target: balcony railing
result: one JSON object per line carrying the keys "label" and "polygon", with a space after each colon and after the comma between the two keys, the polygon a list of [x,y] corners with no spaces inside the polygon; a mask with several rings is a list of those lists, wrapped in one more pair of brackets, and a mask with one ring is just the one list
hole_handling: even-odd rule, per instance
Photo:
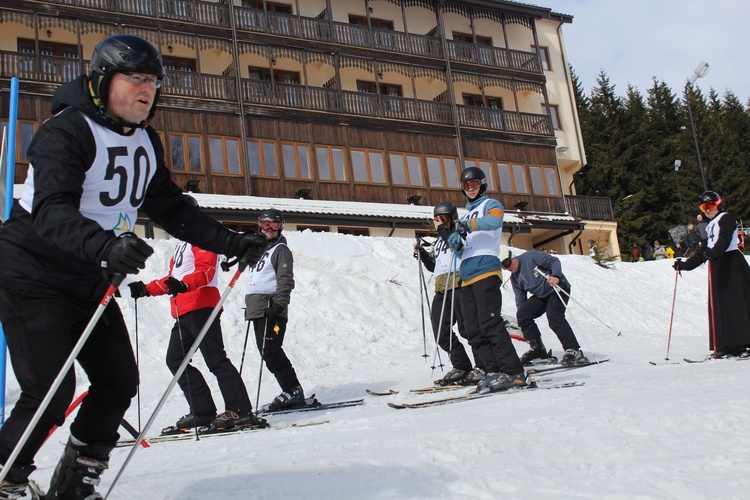
{"label": "balcony railing", "polygon": [[[242,80],[242,99],[247,103],[357,116],[425,123],[453,125],[452,107],[449,103],[351,91],[256,80]],[[12,52],[0,51],[0,76],[7,78],[16,76],[23,80],[42,83],[62,84],[72,80],[88,68],[89,61],[83,61],[83,69],[79,60],[69,58]],[[548,115],[526,113],[458,105],[460,126],[546,136],[554,135]],[[238,102],[237,82],[234,77],[184,71],[168,70],[161,91],[162,95],[167,96]]]}
{"label": "balcony railing", "polygon": [[594,220],[615,221],[614,217],[611,199],[604,197],[576,196],[565,196],[566,210],[569,214],[583,219]]}
{"label": "balcony railing", "polygon": [[495,47],[448,40],[448,46],[449,56],[451,60],[504,68],[508,68],[527,72],[542,73],[541,67],[538,57],[535,53]]}

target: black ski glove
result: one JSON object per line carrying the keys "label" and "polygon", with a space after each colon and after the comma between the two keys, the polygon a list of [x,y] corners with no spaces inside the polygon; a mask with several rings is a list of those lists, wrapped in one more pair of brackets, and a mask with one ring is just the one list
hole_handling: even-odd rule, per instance
{"label": "black ski glove", "polygon": [[273,318],[277,317],[285,311],[285,307],[271,300],[268,306],[264,312],[264,316],[268,318]]}
{"label": "black ski glove", "polygon": [[137,282],[133,282],[128,285],[130,289],[131,295],[132,298],[136,299],[149,296],[146,286],[141,280]]}
{"label": "black ski glove", "polygon": [[678,258],[679,259],[676,259],[672,267],[677,271],[681,271],[686,269],[685,262]]}
{"label": "black ski glove", "polygon": [[229,258],[237,258],[245,262],[250,266],[254,266],[263,254],[267,245],[267,241],[263,235],[255,231],[247,231],[249,232],[231,234],[226,240],[225,247],[223,254]]}
{"label": "black ski glove", "polygon": [[168,289],[168,294],[175,296],[181,293],[184,293],[188,291],[188,286],[183,282],[175,278],[170,276],[164,281]]}
{"label": "black ski glove", "polygon": [[455,232],[460,235],[463,239],[466,239],[466,236],[471,232],[470,228],[466,223],[462,222],[457,222]]}
{"label": "black ski glove", "polygon": [[101,266],[123,275],[130,274],[138,274],[139,270],[145,268],[145,263],[149,256],[153,255],[153,249],[143,240],[139,238],[133,233],[129,232],[122,234],[106,243],[100,253]]}

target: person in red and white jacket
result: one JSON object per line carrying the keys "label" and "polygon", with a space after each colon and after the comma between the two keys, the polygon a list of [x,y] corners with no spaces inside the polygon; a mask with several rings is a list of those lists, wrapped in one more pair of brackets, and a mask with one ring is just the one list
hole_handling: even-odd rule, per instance
{"label": "person in red and white jacket", "polygon": [[[170,300],[172,316],[176,321],[172,329],[166,357],[167,367],[174,374],[182,363],[186,352],[190,349],[220,299],[217,271],[220,259],[217,254],[180,241],[171,257],[168,275],[147,284],[139,281],[129,284],[131,295],[135,299],[149,296],[172,295]],[[190,412],[178,420],[174,427],[180,429],[210,425],[219,431],[237,426],[256,425],[262,424],[262,419],[254,416],[247,390],[237,370],[225,353],[219,313],[214,320],[201,343],[200,350],[209,369],[217,379],[225,405],[225,411],[217,416],[217,409],[211,395],[211,390],[197,367],[189,365],[178,381],[190,408]]]}

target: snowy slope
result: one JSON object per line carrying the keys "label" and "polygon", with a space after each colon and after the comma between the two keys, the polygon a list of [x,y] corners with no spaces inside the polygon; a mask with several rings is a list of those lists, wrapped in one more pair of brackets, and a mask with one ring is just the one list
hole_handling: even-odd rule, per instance
{"label": "snowy slope", "polygon": [[[606,271],[584,256],[559,256],[574,291],[568,317],[588,357],[612,360],[603,365],[547,376],[555,381],[581,380],[583,387],[510,393],[454,405],[416,410],[393,410],[387,401],[416,401],[434,397],[409,395],[409,388],[425,386],[442,374],[431,371],[435,351],[428,325],[426,348],[422,328],[418,262],[411,257],[412,239],[370,238],[324,233],[291,233],[286,234],[295,255],[296,280],[285,347],[307,392],[324,401],[365,397],[363,407],[269,417],[275,427],[323,420],[324,425],[253,432],[237,435],[159,444],[138,451],[112,493],[112,499],[315,498],[744,498],[750,488],[750,435],[746,431],[750,408],[750,362],[720,361],[701,364],[664,364],[675,276],[669,261],[618,264]],[[138,343],[141,372],[140,421],[145,424],[171,378],[163,360],[171,324],[166,297],[141,299],[138,303]],[[679,278],[670,353],[671,361],[704,357],[708,352],[706,309],[706,270],[704,266]],[[239,368],[246,328],[243,316],[244,277],[228,300],[222,318],[227,351]],[[67,436],[67,424],[42,448],[34,477],[46,487]],[[150,280],[164,274],[174,242],[154,241],[156,252],[138,279]],[[188,411],[183,396],[175,389],[159,415],[150,435]],[[255,405],[259,375],[259,356],[250,339],[242,374]],[[130,449],[117,448],[99,491],[106,492]],[[262,377],[260,404],[266,403],[280,391],[267,370]],[[119,300],[135,343],[134,302],[127,295]],[[544,342],[559,355],[561,346],[542,319]],[[198,354],[195,359],[213,388],[218,407],[223,403],[215,383]],[[401,394],[385,397],[366,396],[365,388],[399,390]],[[516,313],[510,286],[504,290],[503,313]],[[8,404],[11,408],[19,389],[9,373]],[[125,418],[138,427],[138,403],[135,399]],[[79,370],[79,393],[88,386]],[[222,290],[231,273],[223,273]],[[516,343],[520,355],[526,346]]]}

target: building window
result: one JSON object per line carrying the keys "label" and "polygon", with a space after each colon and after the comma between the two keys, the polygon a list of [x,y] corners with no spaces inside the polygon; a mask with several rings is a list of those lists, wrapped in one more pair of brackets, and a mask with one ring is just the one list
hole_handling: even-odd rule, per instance
{"label": "building window", "polygon": [[248,159],[248,168],[251,175],[270,177],[279,177],[277,164],[275,143],[271,141],[263,141],[251,139],[247,141]]}
{"label": "building window", "polygon": [[318,171],[318,178],[322,181],[346,181],[346,174],[344,158],[344,152],[342,148],[330,146],[316,146],[316,155]]}
{"label": "building window", "polygon": [[391,180],[394,185],[424,186],[422,177],[421,160],[420,156],[406,153],[390,153],[389,156],[391,172]]}
{"label": "building window", "polygon": [[369,229],[365,228],[345,227],[339,226],[336,232],[343,234],[347,234],[357,236],[369,236],[370,234]]}
{"label": "building window", "polygon": [[[300,84],[300,73],[298,72],[283,70],[273,70],[273,80],[280,83],[296,84]],[[249,79],[254,80],[271,81],[271,70],[268,68],[249,66]]]}
{"label": "building window", "polygon": [[172,163],[172,170],[178,172],[186,172],[195,173],[204,171],[203,166],[201,136],[190,134],[170,134],[171,157]]}
{"label": "building window", "polygon": [[484,160],[480,160],[464,159],[464,168],[473,167],[478,167],[485,173],[487,182],[487,190],[495,190],[494,182],[492,173],[491,162]]}
{"label": "building window", "polygon": [[402,85],[381,83],[377,86],[375,82],[357,80],[357,91],[361,93],[369,93],[373,94],[378,93],[389,96],[395,97],[399,97],[403,96]]}
{"label": "building window", "polygon": [[551,167],[530,166],[529,169],[532,188],[534,194],[538,195],[559,196],[559,189],[557,177],[555,169]]}
{"label": "building window", "polygon": [[452,40],[467,43],[476,43],[477,45],[492,46],[492,41],[491,37],[486,37],[478,35],[474,36],[470,33],[452,32]]}
{"label": "building window", "polygon": [[[268,12],[274,12],[286,14],[292,14],[292,6],[278,3],[270,2],[266,2],[266,7]],[[242,7],[253,8],[259,10],[263,10],[263,0],[242,0]]]}
{"label": "building window", "polygon": [[209,148],[210,168],[212,173],[234,175],[242,175],[240,163],[239,140],[234,138],[220,137],[213,136],[208,138]]}
{"label": "building window", "polygon": [[309,159],[309,146],[301,144],[282,143],[282,154],[285,177],[289,179],[312,179],[313,177]]}
{"label": "building window", "polygon": [[505,193],[515,193],[528,194],[528,189],[526,179],[525,168],[523,165],[515,164],[511,165],[502,163],[498,163],[497,165],[501,191]]}
{"label": "building window", "polygon": [[189,58],[184,58],[169,56],[163,56],[163,63],[166,70],[171,70],[191,72],[196,72],[196,60]]}
{"label": "building window", "polygon": [[442,187],[459,188],[457,164],[458,165],[457,158],[453,157],[426,156],[429,184],[433,187]]}
{"label": "building window", "polygon": [[560,124],[561,124],[559,112],[559,105],[549,105],[541,104],[542,114],[547,114],[549,109],[549,115],[551,118],[553,130],[562,130]]}
{"label": "building window", "polygon": [[308,230],[312,232],[330,232],[330,227],[328,226],[322,226],[306,225],[296,224],[296,231],[303,231]]}
{"label": "building window", "polygon": [[543,71],[551,71],[549,52],[548,48],[543,46],[539,47],[537,51],[537,46],[531,45],[531,52],[536,54],[538,51],[541,61]]}
{"label": "building window", "polygon": [[[393,21],[373,18],[374,17],[370,17],[370,23],[371,27],[389,30],[393,30]],[[349,24],[352,24],[362,26],[367,26],[367,17],[349,14]]]}
{"label": "building window", "polygon": [[[28,148],[35,132],[36,126],[36,122],[30,121],[16,120],[16,131],[15,156],[16,162],[28,162],[27,156]],[[1,121],[3,135],[8,126],[8,121]],[[3,178],[0,182],[4,182]]]}
{"label": "building window", "polygon": [[[39,71],[44,74],[58,77],[63,81],[70,81],[75,79],[80,72],[78,47],[75,45],[39,40],[39,46],[40,64]],[[32,55],[36,54],[36,46],[34,40],[28,39],[17,39],[18,53]],[[36,67],[34,57],[23,56],[19,58],[19,70],[24,71],[33,71]]]}
{"label": "building window", "polygon": [[380,184],[386,184],[383,162],[383,155],[381,151],[367,150],[363,150],[351,149],[351,157],[354,181],[358,182],[362,182]]}
{"label": "building window", "polygon": [[463,105],[478,107],[484,107],[492,109],[503,109],[502,98],[500,97],[485,96],[474,94],[468,94],[464,93],[462,96]]}

